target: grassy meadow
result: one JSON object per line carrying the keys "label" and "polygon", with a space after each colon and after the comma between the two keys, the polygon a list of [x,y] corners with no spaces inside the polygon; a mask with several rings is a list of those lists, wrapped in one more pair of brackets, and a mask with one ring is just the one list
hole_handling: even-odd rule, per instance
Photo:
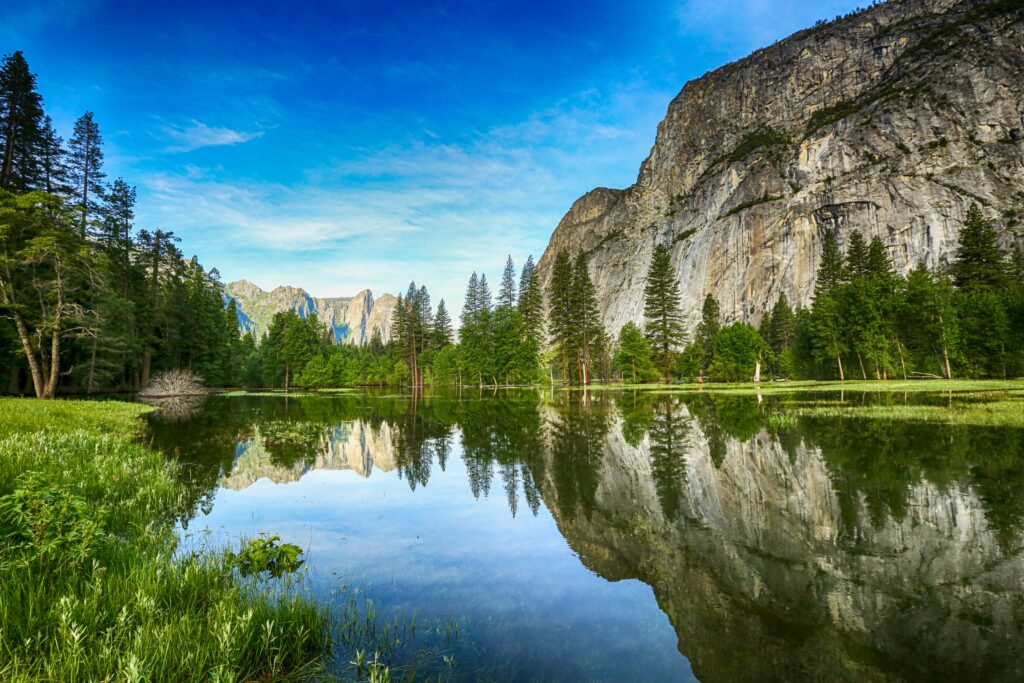
{"label": "grassy meadow", "polygon": [[173,465],[137,440],[145,407],[130,403],[0,399],[0,681],[175,680],[264,681],[322,677],[331,645],[331,621],[326,611],[305,595],[300,582],[281,581],[272,588],[261,579],[242,578],[219,553],[174,559],[174,521],[185,500]]}

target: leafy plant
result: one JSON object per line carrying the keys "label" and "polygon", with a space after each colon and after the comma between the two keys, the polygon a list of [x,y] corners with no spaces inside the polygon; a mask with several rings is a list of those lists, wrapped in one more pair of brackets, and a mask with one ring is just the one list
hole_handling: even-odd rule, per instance
{"label": "leafy plant", "polygon": [[95,556],[96,551],[107,541],[107,535],[104,529],[105,507],[93,508],[82,498],[59,486],[45,486],[34,473],[28,473],[19,483],[19,487],[12,493],[0,498],[0,539],[3,543],[0,555],[4,563],[22,567],[37,566],[41,571],[80,567]]}
{"label": "leafy plant", "polygon": [[237,569],[243,577],[255,576],[265,572],[276,578],[280,578],[285,574],[295,573],[304,563],[300,558],[303,550],[294,544],[280,543],[280,536],[273,536],[254,539],[238,553],[228,552],[225,555],[227,566],[233,569]]}

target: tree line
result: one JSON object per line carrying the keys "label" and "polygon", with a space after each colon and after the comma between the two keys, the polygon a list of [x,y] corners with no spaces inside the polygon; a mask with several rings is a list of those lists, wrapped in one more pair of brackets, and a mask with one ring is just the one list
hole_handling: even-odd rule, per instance
{"label": "tree line", "polygon": [[0,367],[7,368],[6,389],[13,393],[33,393],[38,397],[52,397],[59,392],[137,389],[145,386],[156,371],[187,367],[217,386],[237,382],[237,311],[226,305],[217,270],[205,270],[195,258],[185,259],[172,230],[135,228],[136,189],[122,177],[106,183],[102,131],[92,112],[86,111],[75,122],[70,139],[62,138],[45,112],[35,77],[21,51],[4,56],[0,74]]}
{"label": "tree line", "polygon": [[1011,250],[1001,247],[998,233],[976,204],[968,209],[959,236],[959,245],[949,266],[931,270],[922,262],[904,277],[896,275],[885,244],[876,236],[868,243],[859,232],[851,232],[844,254],[834,233],[825,233],[811,306],[793,308],[784,294],[765,312],[757,329],[742,323],[722,326],[717,302],[710,295],[705,299],[694,343],[679,356],[679,374],[686,376],[704,375],[725,381],[751,379],[759,362],[771,376],[801,379],[881,379],[923,377],[947,378],[968,377],[1006,378],[1024,375],[1024,257],[1019,244]]}

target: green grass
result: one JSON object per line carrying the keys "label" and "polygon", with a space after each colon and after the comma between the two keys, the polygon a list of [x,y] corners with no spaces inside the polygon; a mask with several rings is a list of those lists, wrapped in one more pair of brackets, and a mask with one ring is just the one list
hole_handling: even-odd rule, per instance
{"label": "green grass", "polygon": [[860,406],[832,405],[802,406],[790,409],[785,413],[800,416],[834,418],[854,418],[909,422],[921,422],[988,427],[1024,427],[1024,396],[1014,399],[960,403],[947,406],[907,404],[899,405],[874,405]]}
{"label": "green grass", "polygon": [[[814,392],[924,393],[1013,392],[1024,393],[1024,379],[1002,380],[877,380],[820,381],[808,380],[775,382],[765,381],[759,383],[747,382],[726,383],[718,382],[665,384],[661,383],[641,384],[618,383],[596,384],[585,388],[589,391],[640,391],[660,393],[691,393],[700,392],[739,395],[771,395]],[[584,388],[576,385],[565,387],[556,384],[554,389],[567,389],[581,392]]]}
{"label": "green grass", "polygon": [[272,586],[262,579],[243,579],[229,567],[221,554],[204,554],[175,559],[174,520],[186,502],[174,465],[136,440],[145,406],[113,402],[0,400],[0,681],[148,680],[153,681],[206,680],[280,680],[322,677],[331,646],[331,622],[327,612],[306,595],[302,582],[285,580]]}

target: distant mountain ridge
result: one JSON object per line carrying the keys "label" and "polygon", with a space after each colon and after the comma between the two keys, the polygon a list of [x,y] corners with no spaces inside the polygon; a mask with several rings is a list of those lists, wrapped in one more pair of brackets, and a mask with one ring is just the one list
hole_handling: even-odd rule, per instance
{"label": "distant mountain ridge", "polygon": [[239,327],[242,332],[251,332],[258,338],[266,333],[274,315],[279,312],[292,310],[304,317],[315,313],[321,321],[330,326],[336,342],[363,345],[368,343],[378,333],[385,342],[390,336],[390,321],[397,298],[387,293],[375,299],[371,291],[367,288],[350,297],[316,298],[300,288],[289,286],[280,286],[270,291],[266,291],[245,279],[227,284],[225,290],[227,296],[236,301]]}

